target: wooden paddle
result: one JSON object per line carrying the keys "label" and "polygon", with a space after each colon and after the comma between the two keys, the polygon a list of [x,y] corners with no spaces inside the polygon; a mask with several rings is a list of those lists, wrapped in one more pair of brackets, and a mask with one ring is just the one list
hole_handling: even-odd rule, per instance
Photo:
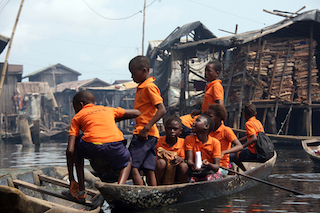
{"label": "wooden paddle", "polygon": [[259,182],[279,188],[293,193],[296,195],[305,195],[304,193],[300,192],[290,189],[287,188],[276,184],[274,184],[270,182],[254,177],[247,175],[243,173],[237,172],[231,169],[221,166],[219,167],[223,169],[224,169],[239,175],[243,176],[247,178],[252,179]]}

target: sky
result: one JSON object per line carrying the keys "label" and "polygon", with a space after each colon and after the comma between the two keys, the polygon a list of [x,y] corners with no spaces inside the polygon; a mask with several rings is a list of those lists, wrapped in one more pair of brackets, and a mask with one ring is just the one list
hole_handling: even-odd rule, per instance
{"label": "sky", "polygon": [[[143,10],[144,0],[25,0],[22,9],[14,37],[12,41],[12,45],[8,60],[9,64],[18,64],[23,65],[23,76],[52,65],[59,63],[81,73],[79,80],[97,78],[111,84],[116,80],[132,80],[128,67],[129,62],[134,56],[142,54]],[[266,1],[256,0],[231,0],[227,1],[207,0],[146,0],[145,21],[144,56],[148,46],[148,41],[165,39],[175,28],[196,21],[201,21],[217,38],[231,35],[218,29],[234,32],[236,24],[238,24],[238,33],[259,29],[275,23],[284,18],[264,12],[263,8],[270,11],[276,10],[294,12],[305,6],[306,8],[300,12],[316,9],[320,9],[320,0],[270,0]],[[0,0],[0,34],[11,38],[12,32],[20,6],[21,0]],[[0,62],[5,62],[8,46],[0,55]]]}

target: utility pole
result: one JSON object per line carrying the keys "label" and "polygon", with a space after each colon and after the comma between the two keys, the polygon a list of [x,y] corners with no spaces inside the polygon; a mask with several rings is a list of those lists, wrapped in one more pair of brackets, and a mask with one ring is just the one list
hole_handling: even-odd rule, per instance
{"label": "utility pole", "polygon": [[146,0],[144,0],[143,16],[143,24],[142,39],[142,55],[144,55],[144,41],[145,27],[145,12],[146,4]]}
{"label": "utility pole", "polygon": [[1,95],[2,89],[4,82],[6,74],[6,72],[8,64],[8,60],[10,52],[13,39],[17,25],[22,8],[24,1],[25,0],[22,0],[20,6],[16,19],[15,23],[11,36],[7,52],[4,65],[2,71],[0,78],[0,97]]}

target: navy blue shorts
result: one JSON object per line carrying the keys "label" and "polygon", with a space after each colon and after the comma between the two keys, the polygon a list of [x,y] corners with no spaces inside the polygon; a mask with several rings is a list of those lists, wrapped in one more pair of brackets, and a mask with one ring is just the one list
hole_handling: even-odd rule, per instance
{"label": "navy blue shorts", "polygon": [[140,141],[138,138],[138,135],[133,135],[129,148],[132,158],[132,167],[143,170],[143,169],[147,169],[152,170],[154,171],[156,163],[156,154],[155,150],[157,142],[157,138],[152,136],[148,136],[148,139],[144,141]]}
{"label": "navy blue shorts", "polygon": [[77,138],[76,143],[76,149],[79,155],[87,159],[99,158],[109,162],[113,170],[120,170],[128,165],[130,161],[130,153],[126,147],[124,145],[123,141],[117,142],[105,143],[101,145],[98,145],[88,142],[82,140],[82,135]]}
{"label": "navy blue shorts", "polygon": [[239,155],[239,157],[237,160],[235,157],[235,153],[232,153],[229,155],[230,161],[236,163],[238,166],[238,163],[243,162],[250,160],[258,160],[257,158],[257,154],[252,153],[248,148],[244,148],[246,149],[243,149]]}

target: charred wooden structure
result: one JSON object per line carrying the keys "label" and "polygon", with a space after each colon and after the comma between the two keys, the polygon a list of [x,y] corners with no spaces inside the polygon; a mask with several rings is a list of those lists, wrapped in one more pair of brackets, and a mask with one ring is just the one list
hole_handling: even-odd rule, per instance
{"label": "charred wooden structure", "polygon": [[[265,28],[225,37],[203,39],[186,42],[177,42],[166,48],[166,52],[177,53],[182,56],[181,75],[181,85],[186,85],[181,91],[180,98],[186,97],[193,79],[189,78],[191,62],[199,59],[198,53],[210,50],[213,60],[218,60],[223,63],[224,69],[220,76],[225,92],[225,105],[229,114],[226,124],[235,128],[244,128],[245,121],[242,112],[243,105],[248,102],[254,103],[257,107],[258,117],[265,125],[267,132],[277,134],[305,135],[309,136],[320,135],[319,115],[320,103],[319,75],[320,59],[320,50],[319,46],[320,40],[320,10],[312,10],[301,13],[296,12],[289,15],[283,15],[286,19]],[[192,108],[181,101],[176,107],[185,108],[187,112]],[[198,76],[204,76],[204,70],[199,70]],[[202,96],[197,95],[198,99],[202,100]]]}

